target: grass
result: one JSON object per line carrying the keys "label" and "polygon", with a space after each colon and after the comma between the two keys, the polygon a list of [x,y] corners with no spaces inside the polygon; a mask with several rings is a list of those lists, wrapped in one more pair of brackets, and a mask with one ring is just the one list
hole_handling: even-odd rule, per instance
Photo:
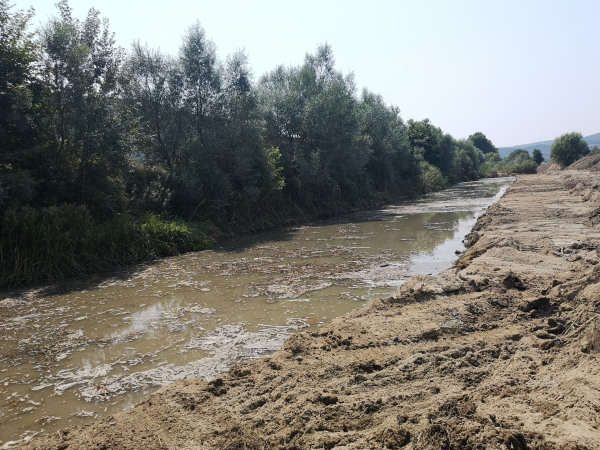
{"label": "grass", "polygon": [[148,214],[138,218],[123,214],[103,224],[94,221],[85,206],[61,205],[36,210],[28,207],[17,210],[8,210],[4,216],[0,241],[0,289],[35,281],[61,278],[108,270],[118,266],[141,262],[185,252],[206,249],[212,246],[206,227],[198,224],[188,224],[182,221],[169,221],[158,215]]}

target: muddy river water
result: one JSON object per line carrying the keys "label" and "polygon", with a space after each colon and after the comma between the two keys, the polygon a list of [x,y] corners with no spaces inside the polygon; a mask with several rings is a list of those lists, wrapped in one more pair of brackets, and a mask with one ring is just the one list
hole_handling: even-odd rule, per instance
{"label": "muddy river water", "polygon": [[513,181],[510,177],[465,183],[418,200],[316,224],[272,231],[231,241],[215,250],[191,253],[123,270],[112,274],[0,293],[0,448],[10,447],[14,442],[28,439],[40,431],[50,432],[127,409],[159,387],[185,378],[200,377],[211,379],[235,363],[276,351],[290,334],[303,329],[316,328],[335,317],[363,306],[372,299],[391,295],[412,274],[435,273],[450,267],[463,247],[462,241],[481,213],[501,196]]}

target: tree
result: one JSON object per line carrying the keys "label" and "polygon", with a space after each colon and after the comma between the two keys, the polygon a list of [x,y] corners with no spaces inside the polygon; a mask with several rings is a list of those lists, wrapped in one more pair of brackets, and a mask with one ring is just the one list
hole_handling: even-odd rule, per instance
{"label": "tree", "polygon": [[132,117],[132,138],[137,149],[143,153],[137,157],[145,157],[145,162],[177,172],[182,164],[182,143],[185,139],[185,127],[180,106],[181,102],[181,87],[176,61],[157,50],[142,46],[138,41],[133,44],[130,54],[121,73],[122,96]]}
{"label": "tree", "polygon": [[537,169],[537,164],[527,150],[523,149],[517,149],[512,152],[502,161],[504,166],[504,170],[510,173],[536,173]]}
{"label": "tree", "polygon": [[544,158],[540,150],[538,149],[534,149],[533,152],[533,158],[536,163],[536,164],[540,165],[544,160]]}
{"label": "tree", "polygon": [[528,151],[524,149],[517,149],[513,151],[505,158],[505,162],[510,162],[514,161],[518,159],[531,159],[531,157]]}
{"label": "tree", "polygon": [[480,150],[485,154],[492,153],[498,153],[498,150],[486,136],[481,132],[476,132],[467,138],[474,146]]}
{"label": "tree", "polygon": [[563,167],[565,167],[573,163],[590,152],[588,144],[583,138],[582,134],[577,132],[573,132],[569,133],[566,133],[556,138],[550,149],[551,160]]}
{"label": "tree", "polygon": [[0,144],[4,153],[8,150],[15,150],[31,143],[30,137],[32,133],[31,124],[27,117],[30,112],[32,97],[31,84],[33,80],[32,66],[38,56],[38,50],[33,38],[33,34],[27,32],[28,25],[34,13],[33,9],[11,13],[11,5],[5,0],[0,0]]}
{"label": "tree", "polygon": [[196,132],[196,136],[202,146],[207,145],[207,132],[211,131],[210,122],[218,105],[219,98],[221,93],[221,74],[216,52],[216,47],[213,41],[209,40],[199,22],[195,22],[187,31],[183,38],[179,60],[183,85],[183,100]]}
{"label": "tree", "polygon": [[377,190],[392,190],[399,187],[401,178],[406,178],[413,162],[410,151],[410,145],[406,133],[406,127],[400,116],[400,110],[395,107],[388,107],[381,96],[372,93],[365,88],[362,94],[362,98],[358,108],[358,119],[361,138],[365,140],[369,149],[370,156],[367,166],[367,171]]}
{"label": "tree", "polygon": [[321,201],[351,200],[356,198],[367,183],[366,166],[370,156],[367,141],[360,136],[357,110],[360,105],[355,95],[355,85],[352,74],[345,76],[334,68],[334,60],[330,45],[321,45],[314,54],[307,54],[303,66],[287,68],[281,66],[261,78],[258,89],[260,109],[263,120],[263,137],[267,146],[280,149],[287,194],[293,201],[305,205],[314,205]]}
{"label": "tree", "polygon": [[32,67],[39,56],[38,48],[33,39],[33,34],[27,31],[28,25],[34,13],[33,9],[11,13],[11,5],[5,0],[0,0],[0,223],[3,210],[27,204],[34,196],[34,178],[30,171],[40,165],[29,149],[39,142],[39,134],[34,117],[34,87],[36,83]]}
{"label": "tree", "polygon": [[[481,165],[486,161],[486,157],[481,150],[474,146],[472,142],[468,140],[459,140],[455,141],[455,151],[453,165],[454,166],[452,175],[455,181],[475,180],[478,179]],[[490,153],[492,156],[494,153]]]}
{"label": "tree", "polygon": [[454,154],[454,139],[448,134],[445,135],[440,128],[434,126],[428,118],[421,121],[415,121],[411,119],[408,122],[407,134],[414,153],[417,158],[422,158],[430,164],[438,168],[446,175],[452,170],[452,161]]}
{"label": "tree", "polygon": [[70,195],[69,201],[93,204],[103,211],[93,211],[107,216],[116,212],[106,201],[108,192],[114,190],[110,178],[119,174],[126,161],[126,153],[122,117],[115,101],[118,89],[118,76],[123,56],[123,50],[115,46],[114,34],[110,32],[107,19],[101,19],[98,11],[92,8],[83,22],[73,17],[67,0],[57,3],[60,17],[51,19],[41,30],[41,40],[43,51],[41,76],[45,95],[45,113],[47,136],[55,158],[66,177],[77,183],[65,192]]}

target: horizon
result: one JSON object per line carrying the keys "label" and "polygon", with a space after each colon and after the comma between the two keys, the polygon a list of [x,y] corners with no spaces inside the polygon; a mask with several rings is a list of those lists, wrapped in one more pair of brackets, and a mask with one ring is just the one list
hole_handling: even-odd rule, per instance
{"label": "horizon", "polygon": [[[517,144],[517,145],[498,147],[499,148],[509,148],[521,146],[526,146],[545,143],[552,141],[553,141],[559,136],[557,136],[553,139],[548,139],[534,142]],[[586,135],[583,136],[584,139],[588,137],[596,135],[596,134],[600,134],[600,132],[596,133],[593,133]],[[572,132],[575,130],[571,131]]]}
{"label": "horizon", "polygon": [[[323,3],[308,1],[299,6],[290,2],[258,1],[248,4],[239,0],[227,0],[219,3],[172,0],[170,9],[154,8],[146,2],[71,0],[74,17],[83,19],[91,7],[100,11],[101,17],[108,18],[118,45],[129,51],[132,41],[137,40],[171,54],[177,54],[181,36],[198,19],[209,38],[215,42],[221,60],[237,49],[246,49],[256,79],[279,65],[297,65],[320,44],[327,42],[332,46],[337,67],[345,73],[354,72],[359,94],[363,87],[382,95],[387,104],[397,105],[404,120],[429,118],[433,124],[459,139],[481,130],[498,147],[510,147],[551,140],[574,129],[586,136],[600,132],[600,124],[592,106],[600,102],[600,91],[594,75],[600,72],[600,49],[588,45],[596,39],[596,17],[600,16],[600,2],[581,1],[566,5],[559,2],[532,1],[524,5],[516,1],[505,2],[501,5],[462,1],[450,4],[437,0],[417,4],[384,0],[366,3],[334,0]],[[31,22],[34,29],[56,13],[56,7],[46,0],[17,0],[13,10],[35,8],[37,13]]]}

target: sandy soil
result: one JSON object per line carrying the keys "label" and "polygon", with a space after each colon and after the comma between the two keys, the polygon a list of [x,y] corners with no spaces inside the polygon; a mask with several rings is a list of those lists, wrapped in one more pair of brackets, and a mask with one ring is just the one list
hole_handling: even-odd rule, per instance
{"label": "sandy soil", "polygon": [[600,179],[596,173],[575,170],[520,177],[503,199],[482,215],[468,239],[468,248],[455,267],[436,276],[412,277],[394,297],[371,302],[367,307],[335,320],[313,333],[299,333],[289,338],[282,349],[270,357],[234,367],[229,373],[212,381],[195,380],[179,382],[161,389],[131,410],[85,426],[35,438],[19,448],[42,449],[173,448],[196,449],[371,449],[394,448],[417,449],[600,449],[600,264]]}

